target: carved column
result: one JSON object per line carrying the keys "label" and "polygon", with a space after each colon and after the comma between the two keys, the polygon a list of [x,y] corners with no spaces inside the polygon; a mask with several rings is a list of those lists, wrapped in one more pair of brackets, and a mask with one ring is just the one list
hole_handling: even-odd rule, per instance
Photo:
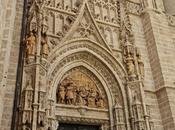
{"label": "carved column", "polygon": [[126,130],[125,123],[124,115],[123,108],[121,105],[117,104],[116,105],[114,108],[115,119],[116,121],[114,127],[115,125],[115,130]]}
{"label": "carved column", "polygon": [[46,109],[47,115],[47,126],[48,130],[54,130],[58,128],[58,126],[59,122],[56,121],[54,113],[54,99],[48,99],[47,104],[47,111]]}

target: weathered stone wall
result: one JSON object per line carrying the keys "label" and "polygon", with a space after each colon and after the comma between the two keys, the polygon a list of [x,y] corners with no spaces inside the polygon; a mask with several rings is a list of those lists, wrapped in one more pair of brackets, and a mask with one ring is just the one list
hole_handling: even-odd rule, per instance
{"label": "weathered stone wall", "polygon": [[172,93],[174,90],[174,80],[175,80],[173,75],[175,71],[174,66],[174,59],[173,61],[174,53],[174,48],[172,36],[170,27],[168,24],[166,15],[162,13],[151,10],[145,12],[142,17],[143,19],[143,23],[146,41],[147,41],[147,47],[149,55],[150,63],[152,71],[155,87],[155,93],[157,97],[163,125],[165,130],[174,130],[175,126],[174,127],[173,107],[172,107],[174,103],[172,95]]}
{"label": "weathered stone wall", "polygon": [[15,89],[16,80],[17,72],[18,57],[19,51],[20,38],[21,26],[23,10],[23,0],[0,0],[0,105],[0,130],[10,130],[12,117],[13,104]]}

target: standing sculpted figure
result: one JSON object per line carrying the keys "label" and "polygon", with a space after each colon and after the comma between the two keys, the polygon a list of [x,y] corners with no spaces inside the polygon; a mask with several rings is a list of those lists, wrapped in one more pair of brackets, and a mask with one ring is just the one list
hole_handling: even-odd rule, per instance
{"label": "standing sculpted figure", "polygon": [[35,39],[35,37],[33,33],[34,32],[30,32],[30,34],[28,38],[26,40],[26,56],[28,59],[29,55],[34,55],[35,53],[36,37]]}
{"label": "standing sculpted figure", "polygon": [[141,55],[139,50],[137,53],[137,58],[139,70],[139,72],[142,78],[144,78],[144,64],[141,59]]}
{"label": "standing sculpted figure", "polygon": [[70,82],[67,87],[66,98],[66,103],[69,104],[73,104],[74,98],[74,87],[72,82]]}
{"label": "standing sculpted figure", "polygon": [[79,105],[83,105],[81,106],[87,105],[87,99],[86,99],[88,94],[85,88],[83,87],[85,86],[80,86],[77,90],[77,104]]}
{"label": "standing sculpted figure", "polygon": [[92,88],[90,88],[88,96],[88,106],[91,107],[96,107],[95,103],[96,95],[96,90],[95,90]]}
{"label": "standing sculpted figure", "polygon": [[133,60],[130,54],[128,54],[127,59],[127,64],[126,62],[128,73],[128,75],[133,75],[135,71],[135,69],[133,68],[135,68]]}
{"label": "standing sculpted figure", "polygon": [[46,56],[47,57],[49,53],[49,48],[47,40],[47,38],[46,34],[43,34],[42,37],[41,43],[42,47],[41,51],[42,55]]}
{"label": "standing sculpted figure", "polygon": [[60,84],[58,95],[58,102],[61,103],[65,103],[65,90],[64,86]]}
{"label": "standing sculpted figure", "polygon": [[96,101],[97,107],[102,108],[104,108],[104,100],[101,94],[99,92],[97,93],[97,97]]}

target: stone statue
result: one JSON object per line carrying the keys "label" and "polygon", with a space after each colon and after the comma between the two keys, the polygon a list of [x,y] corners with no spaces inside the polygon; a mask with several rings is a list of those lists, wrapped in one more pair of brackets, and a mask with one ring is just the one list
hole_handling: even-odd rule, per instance
{"label": "stone statue", "polygon": [[144,75],[144,64],[141,59],[141,55],[139,51],[137,54],[137,58],[139,70],[139,72],[143,79]]}
{"label": "stone statue", "polygon": [[67,87],[66,96],[66,103],[69,104],[73,104],[74,98],[74,87],[72,82],[70,82]]}
{"label": "stone statue", "polygon": [[33,96],[32,92],[29,92],[27,95],[27,108],[30,109],[32,108],[32,102],[33,104],[32,96]]}
{"label": "stone statue", "polygon": [[30,91],[33,90],[32,81],[32,77],[30,77],[27,82],[26,89],[27,90],[31,90],[29,91],[27,91],[27,108],[31,109],[32,108],[32,104],[33,98],[32,100],[33,95],[33,91]]}
{"label": "stone statue", "polygon": [[30,34],[28,38],[26,40],[26,56],[28,59],[29,55],[34,55],[35,54],[35,50],[36,46],[35,48],[36,43],[36,39],[33,33],[34,32],[30,32]]}
{"label": "stone statue", "polygon": [[27,82],[26,88],[28,89],[32,89],[33,88],[32,83],[32,76],[30,77],[29,78]]}
{"label": "stone statue", "polygon": [[58,102],[61,103],[65,103],[65,93],[66,95],[65,90],[64,86],[60,85],[58,92]]}
{"label": "stone statue", "polygon": [[90,88],[88,96],[87,100],[88,98],[88,106],[91,107],[96,107],[95,101],[96,97],[96,91],[92,88]]}
{"label": "stone statue", "polygon": [[99,92],[96,100],[97,107],[102,108],[104,108],[104,100],[101,94]]}
{"label": "stone statue", "polygon": [[41,54],[47,57],[49,53],[49,48],[47,40],[47,38],[46,34],[42,34],[41,45],[42,45]]}
{"label": "stone statue", "polygon": [[128,53],[127,60],[127,64],[126,62],[127,67],[128,75],[134,75],[135,71],[134,61],[133,60],[130,53],[129,55]]}
{"label": "stone statue", "polygon": [[85,88],[83,87],[85,86],[81,86],[78,90],[78,94],[77,101],[79,105],[87,105],[87,96],[88,94]]}
{"label": "stone statue", "polygon": [[139,95],[137,91],[134,91],[133,96],[133,102],[139,102]]}

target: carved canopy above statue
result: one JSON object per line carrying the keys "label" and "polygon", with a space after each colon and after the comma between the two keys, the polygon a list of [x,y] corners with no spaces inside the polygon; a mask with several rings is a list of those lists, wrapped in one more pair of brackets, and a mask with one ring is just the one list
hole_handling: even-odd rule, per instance
{"label": "carved canopy above statue", "polygon": [[104,96],[99,89],[93,80],[89,76],[77,69],[64,77],[62,81],[58,84],[57,95],[57,102],[62,104],[73,105],[86,106],[94,108],[105,108],[106,106],[106,100]]}

